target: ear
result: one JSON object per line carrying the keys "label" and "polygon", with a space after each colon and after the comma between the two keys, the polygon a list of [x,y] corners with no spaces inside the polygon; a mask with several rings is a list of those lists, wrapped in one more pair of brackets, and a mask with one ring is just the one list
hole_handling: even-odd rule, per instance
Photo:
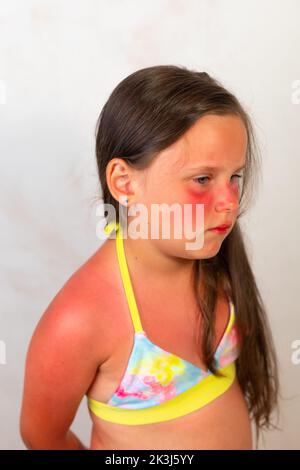
{"label": "ear", "polygon": [[120,204],[124,204],[123,203],[127,196],[127,201],[132,200],[135,194],[134,187],[134,170],[122,159],[118,158],[114,158],[107,163],[106,172],[106,176],[107,184],[112,195]]}

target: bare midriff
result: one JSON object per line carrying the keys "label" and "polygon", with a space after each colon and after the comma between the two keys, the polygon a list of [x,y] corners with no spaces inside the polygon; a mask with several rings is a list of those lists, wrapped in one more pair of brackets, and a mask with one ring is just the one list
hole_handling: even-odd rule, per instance
{"label": "bare midriff", "polygon": [[142,425],[122,425],[105,421],[91,414],[93,425],[90,448],[106,450],[125,449],[191,449],[195,450],[200,449],[252,450],[252,442],[251,427],[245,402],[238,383],[237,378],[228,390],[212,402],[200,409],[187,415],[164,422]]}

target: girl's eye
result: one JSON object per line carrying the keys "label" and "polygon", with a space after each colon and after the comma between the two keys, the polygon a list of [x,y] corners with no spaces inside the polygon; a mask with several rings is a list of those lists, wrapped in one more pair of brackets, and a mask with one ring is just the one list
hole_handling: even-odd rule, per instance
{"label": "girl's eye", "polygon": [[196,178],[195,177],[194,181],[200,184],[204,184],[198,180],[200,180],[204,181],[202,180],[210,178],[206,176],[201,176]]}
{"label": "girl's eye", "polygon": [[198,178],[194,178],[194,180],[197,184],[198,183],[202,185],[203,184],[203,180],[208,179],[209,179],[209,176],[198,176]]}
{"label": "girl's eye", "polygon": [[[199,176],[201,177],[194,178],[194,181],[201,185],[205,184],[205,181],[202,180],[206,180],[211,178],[208,176]],[[241,174],[235,174],[231,177],[233,178],[234,177],[239,178],[237,179],[243,178],[243,175]]]}
{"label": "girl's eye", "polygon": [[238,179],[243,178],[243,174],[235,174],[231,177],[236,177]]}

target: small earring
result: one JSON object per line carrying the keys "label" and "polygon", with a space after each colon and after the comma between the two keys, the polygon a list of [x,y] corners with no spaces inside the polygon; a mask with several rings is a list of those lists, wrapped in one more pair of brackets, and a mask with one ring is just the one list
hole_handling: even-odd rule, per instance
{"label": "small earring", "polygon": [[127,206],[128,204],[128,197],[123,195],[119,198],[119,204],[121,204],[123,206]]}

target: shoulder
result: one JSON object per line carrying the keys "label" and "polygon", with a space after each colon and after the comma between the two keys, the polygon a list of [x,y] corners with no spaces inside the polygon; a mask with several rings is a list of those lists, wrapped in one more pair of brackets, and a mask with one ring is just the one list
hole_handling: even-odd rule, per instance
{"label": "shoulder", "polygon": [[100,362],[109,356],[111,344],[107,330],[112,324],[112,315],[110,306],[109,295],[115,288],[113,280],[110,275],[106,253],[106,248],[102,247],[74,272],[53,298],[43,313],[36,327],[33,338],[50,341],[51,339],[53,345],[63,341],[66,347],[74,348],[76,345],[80,347],[88,344],[90,354],[96,354]]}

